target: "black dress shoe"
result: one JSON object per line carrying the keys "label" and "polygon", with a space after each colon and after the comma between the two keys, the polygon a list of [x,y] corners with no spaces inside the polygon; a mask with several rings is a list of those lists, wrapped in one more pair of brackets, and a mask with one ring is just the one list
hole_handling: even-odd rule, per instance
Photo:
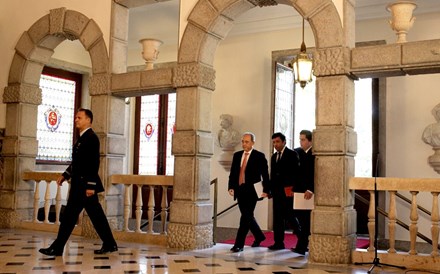
{"label": "black dress shoe", "polygon": [[262,242],[266,239],[265,237],[261,239],[256,240],[258,239],[255,240],[251,246],[254,247],[259,247],[261,243]]}
{"label": "black dress shoe", "polygon": [[268,249],[273,250],[280,250],[285,248],[284,245],[276,244],[269,246]]}
{"label": "black dress shoe", "polygon": [[294,248],[291,248],[291,252],[292,251],[298,254],[305,255],[306,251],[306,250]]}
{"label": "black dress shoe", "polygon": [[60,251],[50,247],[48,248],[43,248],[39,249],[39,252],[45,255],[50,256],[62,256],[63,251]]}
{"label": "black dress shoe", "polygon": [[235,246],[230,249],[233,253],[235,253],[239,252],[243,251],[243,250],[242,246],[241,248],[239,247],[235,247]]}
{"label": "black dress shoe", "polygon": [[103,246],[101,249],[97,250],[94,251],[94,254],[104,254],[113,252],[118,251],[118,247],[116,246],[107,247]]}

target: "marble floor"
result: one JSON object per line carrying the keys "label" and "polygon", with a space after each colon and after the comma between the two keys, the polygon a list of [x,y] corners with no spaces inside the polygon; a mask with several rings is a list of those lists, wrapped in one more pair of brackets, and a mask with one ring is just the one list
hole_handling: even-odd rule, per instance
{"label": "marble floor", "polygon": [[[246,247],[243,252],[235,253],[230,253],[231,244],[216,244],[213,248],[193,251],[180,251],[158,246],[124,242],[118,242],[119,250],[111,254],[95,255],[93,250],[101,248],[101,242],[97,239],[88,239],[77,236],[71,236],[62,256],[58,257],[45,256],[39,253],[37,249],[49,246],[57,235],[53,233],[23,230],[0,229],[0,274],[21,273],[64,273],[68,274],[101,273],[153,273],[157,274],[198,273],[212,273],[222,274],[243,273],[248,274],[257,273],[261,274],[266,273],[282,274],[289,273],[312,274],[339,273],[366,273],[371,265],[332,267],[334,266],[319,266],[307,264],[307,256],[301,256],[287,249],[276,251],[270,251],[266,248],[260,247],[256,248]],[[406,271],[385,267],[375,267],[373,273],[435,273],[406,270]]]}

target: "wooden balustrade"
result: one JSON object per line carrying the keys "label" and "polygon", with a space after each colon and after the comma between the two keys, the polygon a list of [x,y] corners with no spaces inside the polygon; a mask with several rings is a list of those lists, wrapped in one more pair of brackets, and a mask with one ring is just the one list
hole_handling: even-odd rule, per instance
{"label": "wooden balustrade", "polygon": [[[387,264],[403,266],[414,269],[431,269],[440,270],[438,262],[440,258],[438,253],[439,235],[439,211],[438,198],[440,191],[440,179],[428,178],[362,178],[356,177],[350,178],[349,185],[350,190],[367,190],[370,194],[370,204],[368,214],[368,228],[370,240],[370,244],[366,251],[356,250],[353,252],[352,261],[356,263],[362,263],[373,262],[375,248],[374,246],[375,220],[375,195],[374,195],[375,183],[377,191],[386,193],[388,198],[388,223],[389,249],[378,253],[380,261]],[[419,216],[417,204],[417,197],[420,192],[430,193],[432,197],[431,229],[432,249],[429,255],[419,253],[416,248],[417,239],[417,235],[419,228]],[[406,213],[410,220],[409,229],[409,252],[398,252],[396,249],[396,224],[398,220],[396,206],[396,191],[403,192],[407,191],[411,195],[409,212],[399,212],[400,216]]]}

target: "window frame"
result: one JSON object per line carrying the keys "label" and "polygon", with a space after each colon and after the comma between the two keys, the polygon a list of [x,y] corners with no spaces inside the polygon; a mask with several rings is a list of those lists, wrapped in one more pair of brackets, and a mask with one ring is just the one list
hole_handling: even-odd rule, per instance
{"label": "window frame", "polygon": [[[79,109],[82,96],[82,89],[83,75],[78,73],[73,72],[47,66],[44,66],[41,75],[45,75],[58,78],[69,80],[75,82],[75,97],[74,110]],[[70,161],[62,161],[46,160],[36,159],[36,165],[63,165],[70,164]],[[73,145],[79,137],[74,125],[73,127],[73,135],[72,133]],[[38,156],[38,150],[37,153]]]}

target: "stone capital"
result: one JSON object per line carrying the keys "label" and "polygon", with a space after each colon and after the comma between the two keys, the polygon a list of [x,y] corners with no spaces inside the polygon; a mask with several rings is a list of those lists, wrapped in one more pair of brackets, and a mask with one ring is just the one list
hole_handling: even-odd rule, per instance
{"label": "stone capital", "polygon": [[210,90],[215,90],[215,71],[212,67],[199,63],[186,63],[177,65],[176,72],[174,78],[174,84],[176,88],[185,87],[200,86]]}
{"label": "stone capital", "polygon": [[104,95],[109,93],[110,87],[111,75],[106,73],[101,73],[103,74],[94,74],[90,77],[89,84],[89,89],[90,95]]}
{"label": "stone capital", "polygon": [[314,76],[326,76],[341,75],[348,74],[350,70],[350,49],[345,47],[336,47],[334,48],[329,48],[319,49],[315,51],[314,62]]}
{"label": "stone capital", "polygon": [[34,86],[30,85],[21,84],[19,85],[7,86],[4,90],[3,99],[3,103],[24,103],[36,105],[40,105],[42,101],[42,91],[38,86]]}

